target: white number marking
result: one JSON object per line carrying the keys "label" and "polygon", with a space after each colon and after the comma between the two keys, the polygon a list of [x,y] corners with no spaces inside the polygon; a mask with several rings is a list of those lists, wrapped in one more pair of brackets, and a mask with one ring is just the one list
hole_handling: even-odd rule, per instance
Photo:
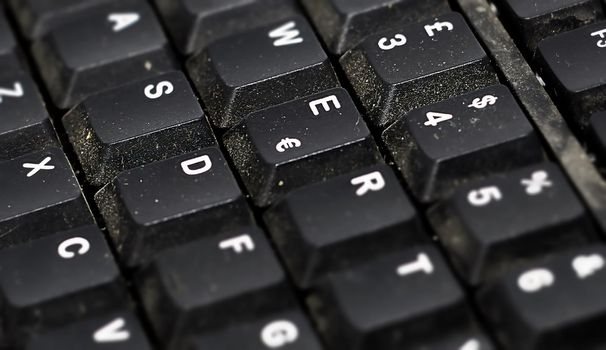
{"label": "white number marking", "polygon": [[404,35],[400,34],[396,34],[392,39],[385,38],[385,37],[380,39],[378,43],[379,48],[385,51],[388,51],[393,49],[396,47],[402,46],[406,44],[407,40],[407,39]]}
{"label": "white number marking", "polygon": [[435,31],[443,31],[441,30],[446,29],[451,32],[454,28],[453,24],[450,22],[437,22],[432,25],[425,25],[424,28],[429,37],[431,37],[435,36],[434,30]]}
{"label": "white number marking", "polygon": [[518,279],[518,285],[521,290],[527,293],[532,293],[537,292],[545,288],[553,285],[555,278],[552,272],[546,269],[542,268],[530,270],[521,275]]}
{"label": "white number marking", "polygon": [[449,120],[453,118],[452,114],[441,113],[437,112],[429,112],[426,114],[427,120],[424,124],[426,126],[436,126],[440,123]]}
{"label": "white number marking", "polygon": [[296,342],[299,336],[299,331],[295,324],[289,321],[285,320],[279,320],[271,323],[265,326],[261,332],[261,339],[265,345],[269,348],[274,349],[282,347],[288,344]]}
{"label": "white number marking", "polygon": [[24,95],[24,91],[21,83],[19,82],[15,82],[12,89],[4,88],[0,88],[0,103],[4,102],[3,101],[3,97],[9,97],[16,98],[23,97]]}
{"label": "white number marking", "polygon": [[467,197],[468,201],[472,206],[479,207],[485,206],[489,204],[494,201],[498,201],[502,199],[502,194],[499,188],[495,186],[490,186],[470,191]]}

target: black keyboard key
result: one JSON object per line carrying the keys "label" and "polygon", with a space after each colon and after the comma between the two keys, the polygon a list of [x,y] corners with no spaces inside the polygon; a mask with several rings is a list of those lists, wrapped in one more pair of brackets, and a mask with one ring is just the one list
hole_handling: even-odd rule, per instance
{"label": "black keyboard key", "polygon": [[343,56],[340,61],[347,76],[367,112],[373,126],[383,128],[405,113],[413,109],[489,85],[497,83],[497,78],[490,64],[490,60],[461,15],[454,13],[370,36]]}
{"label": "black keyboard key", "polygon": [[2,123],[0,123],[0,160],[13,158],[52,146],[59,145],[54,129],[41,97],[33,80],[24,72],[19,70],[10,74],[6,73],[4,77],[0,77],[0,116],[2,116]]}
{"label": "black keyboard key", "polygon": [[552,0],[548,1],[542,0],[496,0],[501,14],[510,30],[514,33],[521,42],[532,53],[536,48],[539,41],[547,37],[580,27],[595,22],[603,17],[602,5],[599,0]]}
{"label": "black keyboard key", "polygon": [[303,17],[296,16],[248,32],[227,37],[217,41],[188,61],[190,76],[195,83],[214,125],[221,128],[231,127],[252,112],[291,100],[312,95],[339,85],[338,81],[328,58],[310,26]]}
{"label": "black keyboard key", "polygon": [[7,55],[15,55],[17,48],[17,44],[14,36],[7,20],[4,13],[0,7],[0,56]]}
{"label": "black keyboard key", "polygon": [[228,233],[220,234],[160,253],[155,260],[138,275],[138,285],[145,308],[158,338],[165,344],[178,341],[184,341],[190,336],[206,330],[215,329],[229,324],[259,318],[277,311],[285,310],[294,306],[284,274],[269,244],[261,231],[255,228],[250,228]]}
{"label": "black keyboard key", "polygon": [[545,39],[539,43],[538,51],[539,59],[539,73],[547,85],[547,89],[556,96],[561,108],[570,114],[571,120],[578,126],[583,129],[587,124],[591,114],[604,108],[606,104],[606,82],[604,78],[606,74],[606,22],[601,22],[590,25]]}
{"label": "black keyboard key", "polygon": [[241,350],[246,343],[246,350],[284,349],[291,350],[321,350],[322,348],[308,320],[300,311],[294,309],[283,312],[275,313],[250,322],[235,325],[216,331],[194,337],[187,350],[206,350],[210,349],[233,350]]}
{"label": "black keyboard key", "polygon": [[203,235],[215,234],[223,230],[250,225],[253,220],[246,201],[219,150],[215,148],[207,148],[200,151],[154,163],[127,171],[121,174],[112,182],[94,196],[103,215],[110,234],[121,257],[128,266],[139,265],[148,260],[158,251],[193,240]]}
{"label": "black keyboard key", "polygon": [[179,51],[185,55],[193,54],[214,41],[234,34],[244,32],[275,21],[281,18],[286,18],[296,13],[293,0],[234,0],[212,1],[184,0],[154,0],[168,28]]}
{"label": "black keyboard key", "polygon": [[29,39],[33,39],[41,37],[53,29],[67,23],[76,21],[83,16],[87,15],[100,9],[105,5],[114,0],[12,0],[8,0],[9,3],[25,37]]}
{"label": "black keyboard key", "polygon": [[3,306],[2,315],[5,328],[13,340],[20,341],[22,335],[28,335],[73,322],[88,315],[122,306],[127,303],[127,292],[119,271],[103,235],[96,226],[85,226],[74,230],[57,233],[43,238],[0,250],[0,296]]}
{"label": "black keyboard key", "polygon": [[102,185],[113,179],[119,172],[144,164],[193,151],[216,144],[209,124],[186,78],[182,73],[175,72],[146,80],[138,81],[88,98],[63,118],[66,131],[80,161],[89,182],[94,185]]}
{"label": "black keyboard key", "polygon": [[601,169],[604,174],[606,174],[606,111],[602,112],[596,113],[590,117],[587,135],[587,139],[590,146],[591,151],[596,155],[597,159],[597,164]]}
{"label": "black keyboard key", "polygon": [[429,202],[446,196],[462,183],[494,173],[541,162],[544,158],[541,145],[524,113],[506,87],[499,85],[472,92],[412,111],[401,118],[383,133],[383,138],[388,148],[412,190],[420,201]]}
{"label": "black keyboard key", "polygon": [[370,350],[375,349],[429,349],[437,341],[436,332],[438,328],[441,340],[453,337],[458,339],[465,334],[461,343],[477,339],[481,334],[476,326],[462,290],[459,286],[436,249],[430,246],[422,245],[402,251],[398,254],[387,255],[363,266],[331,275],[322,283],[308,301],[316,319],[322,326],[321,331],[329,346],[336,349]]}
{"label": "black keyboard key", "polygon": [[451,198],[432,209],[430,215],[433,227],[451,255],[460,274],[471,284],[477,284],[498,277],[501,273],[551,252],[587,244],[597,238],[591,222],[582,204],[559,169],[554,164],[543,164],[491,177],[487,179],[460,187]]}
{"label": "black keyboard key", "polygon": [[148,78],[177,68],[167,40],[153,11],[145,1],[135,0],[115,2],[101,10],[82,17],[78,20],[57,28],[33,44],[32,51],[42,77],[56,106],[62,109],[70,108],[88,96],[135,80]]}
{"label": "black keyboard key", "polygon": [[322,93],[269,108],[250,115],[238,125],[231,129],[224,137],[224,142],[245,184],[255,203],[260,206],[266,206],[284,194],[295,188],[377,163],[381,158],[371,134],[347,92],[342,89],[332,89]]}
{"label": "black keyboard key", "polygon": [[604,336],[603,325],[606,320],[606,299],[602,297],[606,291],[606,249],[602,246],[593,246],[572,251],[545,259],[518,271],[511,272],[499,281],[481,290],[478,297],[483,312],[496,331],[495,333],[506,349],[538,350],[602,349],[606,343]]}
{"label": "black keyboard key", "polygon": [[92,216],[72,170],[63,153],[58,148],[51,148],[45,151],[31,154],[0,163],[0,209],[0,247],[4,247],[34,239],[55,232],[93,223]]}
{"label": "black keyboard key", "polygon": [[409,0],[397,0],[393,1],[375,0],[303,0],[302,2],[308,11],[313,20],[315,25],[331,53],[339,55],[350,49],[367,36],[407,23],[414,23],[424,19],[437,16],[449,12],[449,7],[447,1],[443,0],[413,1]]}
{"label": "black keyboard key", "polygon": [[401,249],[409,244],[422,242],[428,240],[418,216],[393,171],[387,165],[380,165],[337,177],[322,183],[302,188],[291,193],[267,211],[264,218],[284,260],[289,268],[292,277],[299,286],[306,288],[311,286],[321,277],[329,272],[363,263],[371,258]]}
{"label": "black keyboard key", "polygon": [[53,349],[76,350],[80,349],[101,350],[152,350],[151,346],[145,334],[139,321],[132,312],[125,310],[97,315],[78,321],[63,327],[40,334],[34,335],[27,343],[25,350],[46,350]]}

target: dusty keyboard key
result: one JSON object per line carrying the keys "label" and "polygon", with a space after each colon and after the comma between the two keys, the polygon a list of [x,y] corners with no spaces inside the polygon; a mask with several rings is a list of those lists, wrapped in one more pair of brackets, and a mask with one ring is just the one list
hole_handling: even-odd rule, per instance
{"label": "dusty keyboard key", "polygon": [[401,249],[411,244],[427,241],[430,236],[426,234],[420,219],[392,170],[387,165],[378,165],[340,176],[330,180],[293,191],[265,212],[264,219],[281,255],[285,261],[295,282],[302,288],[308,288],[320,278],[332,271],[361,264],[372,258]]}
{"label": "dusty keyboard key", "polygon": [[500,12],[509,28],[526,47],[532,53],[536,48],[539,41],[547,37],[580,27],[597,21],[604,17],[600,0],[552,0],[548,1],[542,0],[495,0]]}
{"label": "dusty keyboard key", "polygon": [[215,40],[234,34],[251,30],[255,28],[296,14],[295,6],[293,0],[234,0],[212,1],[186,0],[155,0],[161,15],[164,19],[177,47],[182,54],[187,55],[195,53]]}
{"label": "dusty keyboard key", "polygon": [[216,144],[211,128],[185,76],[178,71],[146,80],[139,81],[90,97],[63,117],[63,122],[70,141],[74,148],[89,182],[97,187],[110,181],[121,171],[145,164],[190,152]]}
{"label": "dusty keyboard key", "polygon": [[0,162],[0,224],[0,247],[4,247],[34,239],[55,232],[93,223],[93,219],[75,176],[65,156],[61,150],[56,148],[50,148],[44,151],[30,154],[8,161]]}
{"label": "dusty keyboard key", "polygon": [[405,26],[368,37],[356,47],[346,53],[340,60],[341,65],[368,114],[371,124],[375,127],[384,128],[394,121],[402,114],[416,108],[489,85],[497,83],[497,78],[491,66],[489,58],[461,15],[453,13]]}
{"label": "dusty keyboard key", "polygon": [[187,62],[190,76],[196,85],[214,125],[221,128],[231,127],[252,112],[292,100],[312,95],[340,85],[328,58],[310,26],[303,17],[296,16],[254,30],[224,38],[215,42]]}
{"label": "dusty keyboard key", "polygon": [[600,244],[549,256],[518,270],[510,272],[504,277],[480,290],[477,296],[482,312],[493,329],[497,329],[496,336],[506,349],[537,350],[602,349],[606,344],[603,327],[606,317],[606,299],[602,297],[606,291],[606,249]]}
{"label": "dusty keyboard key", "polygon": [[11,8],[21,28],[22,33],[29,39],[35,39],[44,35],[53,29],[63,24],[78,20],[82,16],[101,9],[105,5],[116,0],[54,0],[50,1],[46,0],[8,0],[7,2]]}
{"label": "dusty keyboard key", "polygon": [[560,107],[569,114],[570,120],[582,129],[586,127],[591,114],[603,109],[606,103],[606,22],[599,22],[545,39],[539,43],[538,54],[539,73],[547,85],[547,89],[556,97],[556,102],[560,102]]}
{"label": "dusty keyboard key", "polygon": [[326,91],[319,94],[268,108],[250,115],[224,135],[223,141],[255,203],[260,206],[266,206],[292,189],[377,163],[382,159],[370,132],[347,92],[340,88]]}
{"label": "dusty keyboard key", "polygon": [[126,309],[108,313],[99,314],[44,333],[34,335],[27,343],[25,350],[40,350],[57,349],[74,350],[79,349],[102,350],[152,350],[151,346],[137,317]]}
{"label": "dusty keyboard key", "polygon": [[451,198],[431,209],[429,216],[433,226],[441,241],[451,255],[455,266],[466,281],[473,285],[497,278],[500,274],[546,254],[585,245],[597,240],[597,235],[590,219],[583,205],[560,170],[553,164],[547,163],[501,174],[458,188]]}
{"label": "dusty keyboard key", "polygon": [[10,27],[7,19],[4,13],[0,7],[0,56],[5,55],[16,54],[17,44],[14,36]]}
{"label": "dusty keyboard key", "polygon": [[507,88],[501,84],[452,98],[409,112],[383,132],[383,138],[388,149],[416,197],[423,202],[429,202],[446,196],[462,183],[498,172],[534,164],[542,161],[544,157],[540,142],[527,118]]}
{"label": "dusty keyboard key", "polygon": [[122,0],[82,17],[78,20],[59,27],[33,43],[32,52],[42,77],[55,105],[61,109],[71,108],[90,95],[137,80],[149,78],[178,68],[174,60],[169,44],[153,11],[144,0]]}
{"label": "dusty keyboard key", "polygon": [[285,275],[264,234],[258,228],[246,228],[194,241],[160,253],[152,263],[148,265],[136,276],[138,289],[142,297],[143,305],[157,336],[168,349],[170,344],[183,340],[202,331],[226,326],[234,323],[241,322],[291,308],[295,305]]}
{"label": "dusty keyboard key", "polygon": [[341,55],[367,36],[407,23],[412,23],[449,12],[448,2],[444,0],[427,0],[423,1],[399,0],[392,1],[376,0],[305,0],[301,1],[308,11],[314,23],[331,53]]}
{"label": "dusty keyboard key", "polygon": [[[317,322],[323,325],[321,332],[328,345],[336,349],[375,350],[373,349],[446,349],[438,346],[434,347],[427,345],[453,337],[460,340],[461,345],[471,340],[474,346],[483,344],[477,339],[480,334],[462,289],[458,285],[438,251],[430,245],[419,245],[403,250],[399,253],[388,254],[356,268],[329,275],[308,298],[308,303]],[[436,335],[436,329],[440,330],[440,339]]]}
{"label": "dusty keyboard key", "polygon": [[321,346],[310,323],[302,312],[294,308],[287,311],[279,312],[254,320],[237,324],[215,331],[210,331],[196,336],[189,342],[190,346],[185,348],[189,350],[206,350],[210,349],[233,350],[241,350],[245,343],[247,350],[285,349],[294,350],[322,350]]}
{"label": "dusty keyboard key", "polygon": [[160,250],[193,240],[201,236],[215,234],[230,228],[252,225],[253,220],[246,201],[218,148],[207,148],[197,152],[179,156],[123,172],[94,196],[105,219],[109,232],[120,255],[127,266],[132,267],[147,261]]}
{"label": "dusty keyboard key", "polygon": [[123,306],[128,302],[127,292],[116,263],[101,231],[95,226],[85,226],[80,228],[53,234],[43,238],[0,250],[0,296],[3,306],[2,313],[5,329],[9,330],[10,336],[19,341],[21,335],[29,335],[34,332],[38,333],[56,327],[62,326],[84,317]]}
{"label": "dusty keyboard key", "polygon": [[29,75],[22,71],[18,70],[14,72],[0,73],[0,116],[3,120],[0,124],[0,160],[5,160],[50,147],[59,145],[55,131],[35,83]]}

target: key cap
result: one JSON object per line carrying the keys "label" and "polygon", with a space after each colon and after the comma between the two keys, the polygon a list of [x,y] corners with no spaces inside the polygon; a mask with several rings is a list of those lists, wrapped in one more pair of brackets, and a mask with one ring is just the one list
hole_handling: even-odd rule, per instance
{"label": "key cap", "polygon": [[585,245],[597,239],[594,229],[583,205],[575,194],[562,173],[554,164],[546,163],[495,176],[478,182],[471,183],[458,189],[452,197],[431,209],[429,216],[436,233],[451,255],[458,271],[470,284],[475,285],[494,279],[506,271],[548,253]]}
{"label": "key cap", "polygon": [[254,222],[246,201],[218,148],[206,148],[199,151],[137,168],[124,172],[95,195],[95,199],[103,215],[110,234],[123,261],[130,267],[143,264],[159,251],[171,247],[193,240],[203,235],[215,234],[224,230],[249,225]]}
{"label": "key cap", "polygon": [[415,196],[422,202],[430,202],[447,196],[458,186],[466,182],[500,172],[541,162],[544,158],[541,145],[524,113],[506,87],[499,85],[489,87],[427,106],[413,111],[405,115],[387,129],[382,135],[385,143]]}
{"label": "key cap", "polygon": [[490,60],[460,14],[451,13],[446,15],[416,24],[405,26],[368,37],[356,47],[345,54],[339,61],[365,109],[371,125],[382,129],[410,110],[489,85],[497,83],[497,78],[490,64]]}
{"label": "key cap", "polygon": [[34,335],[25,348],[27,350],[70,349],[113,350],[150,350],[152,349],[142,328],[139,321],[133,313],[125,309],[125,310],[98,315],[73,323],[67,326],[38,335]]}
{"label": "key cap", "polygon": [[93,219],[73,172],[67,160],[61,151],[56,148],[50,148],[45,151],[34,153],[0,163],[0,209],[0,247],[5,247],[38,238],[51,233],[93,223]]}
{"label": "key cap", "polygon": [[41,97],[33,80],[25,73],[20,70],[11,74],[5,73],[6,77],[0,77],[0,116],[2,116],[2,123],[0,123],[0,160],[7,160],[53,146],[59,146],[55,132]]}
{"label": "key cap", "polygon": [[0,295],[3,304],[2,315],[7,333],[15,340],[23,340],[22,337],[32,333],[37,333],[75,321],[83,317],[124,305],[127,301],[127,293],[116,264],[102,234],[96,226],[86,226],[50,235],[43,238],[7,248],[0,251]]}
{"label": "key cap", "polygon": [[292,101],[260,111],[251,115],[229,131],[223,138],[224,143],[255,203],[260,206],[267,206],[284,194],[295,188],[377,163],[382,159],[371,134],[351,99],[345,90],[338,88],[301,99]]}
{"label": "key cap", "polygon": [[403,24],[419,22],[423,19],[437,16],[449,12],[449,7],[447,1],[441,0],[418,1],[402,0],[353,0],[302,0],[303,4],[309,13],[316,27],[332,54],[341,55],[368,36]]}
{"label": "key cap", "polygon": [[529,350],[600,349],[606,345],[603,334],[603,325],[606,320],[606,300],[602,297],[606,289],[606,274],[604,270],[605,264],[606,248],[596,245],[549,257],[518,271],[513,271],[498,281],[481,290],[478,297],[482,311],[497,330],[496,335],[503,345],[509,349]]}
{"label": "key cap", "polygon": [[603,78],[606,74],[606,22],[600,22],[545,39],[540,42],[538,48],[539,73],[547,85],[546,89],[557,97],[556,101],[561,101],[560,107],[568,113],[573,124],[581,129],[585,128],[592,113],[596,112],[603,108],[606,103],[606,85]]}
{"label": "key cap", "polygon": [[322,349],[308,321],[300,311],[295,309],[276,313],[254,321],[236,325],[223,329],[194,337],[189,346],[184,348],[194,350],[220,349],[225,350],[241,350],[245,343],[247,350],[285,349],[300,350],[318,350]]}
{"label": "key cap", "polygon": [[531,54],[542,39],[593,23],[603,18],[600,0],[553,0],[549,1],[535,0],[499,0],[497,4],[501,14],[509,28]]}
{"label": "key cap", "polygon": [[82,165],[88,181],[95,186],[100,186],[112,180],[119,172],[148,163],[194,151],[216,143],[209,124],[187,80],[183,74],[175,72],[136,82],[88,98],[63,118],[65,129]]}
{"label": "key cap", "polygon": [[231,127],[252,112],[292,100],[309,96],[340,85],[328,58],[324,52],[312,29],[302,17],[296,16],[248,32],[227,37],[215,42],[187,62],[188,69],[214,125],[221,128]]}
{"label": "key cap", "polygon": [[149,78],[170,71],[178,69],[167,41],[153,11],[144,1],[136,0],[116,1],[102,10],[83,17],[79,20],[59,27],[33,44],[32,52],[44,82],[48,89],[54,103],[59,109],[67,109],[76,105],[87,96],[137,80]]}
{"label": "key cap", "polygon": [[597,158],[597,163],[603,173],[606,174],[606,111],[597,113],[591,116],[587,132],[587,139],[590,146],[590,150],[594,152]]}
{"label": "key cap", "polygon": [[163,17],[177,47],[181,54],[190,55],[205,47],[210,43],[218,39],[253,29],[296,14],[293,1],[289,0],[217,0],[213,1],[181,0],[155,0],[157,6]]}
{"label": "key cap", "polygon": [[426,241],[427,237],[417,214],[395,175],[387,165],[379,165],[335,178],[322,183],[305,187],[291,193],[268,210],[264,217],[271,234],[296,283],[303,288],[308,288],[320,278],[329,272],[363,263],[373,257],[401,249],[411,244]]}
{"label": "key cap", "polygon": [[16,55],[17,45],[11,29],[3,11],[2,11],[0,7],[0,56],[7,55]]}
{"label": "key cap", "polygon": [[241,322],[256,318],[294,306],[284,274],[267,241],[261,231],[255,227],[227,233],[219,234],[163,252],[137,276],[137,283],[144,306],[159,340],[166,344],[176,341],[184,341],[190,336],[212,328],[218,328],[234,322]]}
{"label": "key cap", "polygon": [[45,0],[8,0],[7,3],[11,6],[12,10],[24,36],[30,40],[39,38],[46,34],[53,29],[65,24],[76,21],[82,17],[99,10],[113,0],[55,0],[51,1]]}
{"label": "key cap", "polygon": [[461,333],[465,333],[467,338],[475,338],[479,332],[474,324],[472,315],[465,301],[465,296],[436,250],[430,245],[420,245],[406,249],[399,253],[386,255],[363,266],[330,275],[308,299],[308,303],[317,322],[322,325],[321,331],[330,348],[355,350],[378,349],[425,349],[436,340],[436,329],[440,329],[440,336],[444,338],[454,337],[459,338]]}

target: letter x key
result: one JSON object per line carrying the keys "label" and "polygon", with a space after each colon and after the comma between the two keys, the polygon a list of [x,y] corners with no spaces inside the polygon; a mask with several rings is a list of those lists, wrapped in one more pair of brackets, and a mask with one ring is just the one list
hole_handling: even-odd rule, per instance
{"label": "letter x key", "polygon": [[25,163],[23,164],[23,168],[32,169],[27,175],[27,177],[31,177],[33,176],[41,170],[53,170],[55,167],[52,165],[46,165],[51,161],[51,157],[47,157],[39,163]]}

